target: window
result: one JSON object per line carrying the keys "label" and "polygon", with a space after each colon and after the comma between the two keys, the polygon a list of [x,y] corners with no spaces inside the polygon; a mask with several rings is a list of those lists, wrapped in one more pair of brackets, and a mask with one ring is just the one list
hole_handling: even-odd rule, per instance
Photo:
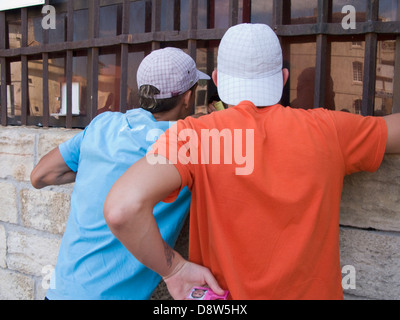
{"label": "window", "polygon": [[363,65],[361,62],[355,61],[357,62],[353,62],[353,81],[357,83],[361,83],[363,80]]}
{"label": "window", "polygon": [[[40,125],[46,127],[85,127],[96,115],[105,110],[125,111],[137,105],[136,71],[143,57],[153,50],[170,45],[182,48],[196,60],[200,69],[210,74],[216,66],[217,49],[220,40],[227,28],[241,22],[264,23],[274,28],[282,43],[285,67],[290,69],[291,77],[284,91],[282,104],[293,107],[310,108],[322,107],[367,115],[388,114],[400,111],[400,65],[395,63],[400,55],[400,47],[396,46],[400,33],[395,21],[399,21],[398,1],[388,0],[372,1],[358,0],[351,3],[356,9],[356,29],[345,29],[340,25],[343,18],[342,8],[348,2],[341,0],[324,1],[272,0],[45,0],[56,9],[56,30],[44,30],[40,24],[43,17],[40,6],[17,9],[0,12],[0,125]],[[217,90],[211,82],[204,82],[199,87],[196,102],[197,111],[204,111],[209,97]]]}

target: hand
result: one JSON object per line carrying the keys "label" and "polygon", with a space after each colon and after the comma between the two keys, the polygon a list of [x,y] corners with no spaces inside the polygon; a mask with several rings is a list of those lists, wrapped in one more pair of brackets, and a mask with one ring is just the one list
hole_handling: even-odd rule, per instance
{"label": "hand", "polygon": [[209,103],[211,104],[208,104],[208,109],[207,107],[208,114],[212,114],[210,113],[217,111],[213,103]]}
{"label": "hand", "polygon": [[202,266],[186,261],[184,261],[183,264],[176,273],[164,279],[170,294],[176,300],[184,300],[189,294],[191,290],[194,286],[207,286],[211,288],[216,294],[222,295],[224,294],[224,290],[220,288],[215,278],[210,271],[210,270]]}

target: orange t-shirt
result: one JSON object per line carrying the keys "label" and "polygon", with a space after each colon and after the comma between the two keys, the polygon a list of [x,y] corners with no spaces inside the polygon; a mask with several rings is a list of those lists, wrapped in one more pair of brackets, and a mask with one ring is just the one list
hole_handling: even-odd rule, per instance
{"label": "orange t-shirt", "polygon": [[[229,290],[232,299],[343,299],[339,251],[339,211],[344,175],[360,171],[377,171],[384,156],[387,138],[387,128],[383,118],[363,117],[347,113],[321,109],[309,110],[286,108],[280,105],[258,109],[251,102],[245,101],[235,107],[196,119],[190,118],[178,122],[157,141],[152,152],[167,157],[176,167],[181,175],[182,188],[187,185],[192,192],[190,223],[189,260],[210,269],[224,289]],[[178,192],[174,192],[166,201],[172,201]]]}

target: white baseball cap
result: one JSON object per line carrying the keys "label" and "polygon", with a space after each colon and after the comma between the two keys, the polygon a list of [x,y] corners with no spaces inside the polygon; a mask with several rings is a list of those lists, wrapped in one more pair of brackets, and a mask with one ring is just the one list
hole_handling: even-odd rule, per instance
{"label": "white baseball cap", "polygon": [[223,102],[232,105],[236,105],[245,100],[251,101],[258,107],[263,107],[277,104],[281,99],[283,90],[282,61],[282,49],[278,38],[273,30],[268,26],[264,24],[240,24],[230,28],[223,37],[219,47],[217,72],[218,94]]}
{"label": "white baseball cap", "polygon": [[157,99],[164,99],[169,98],[183,94],[191,88],[201,79],[210,80],[210,77],[201,71],[197,70],[195,61],[190,56],[180,49],[169,47],[168,48],[156,50],[146,56],[140,65],[137,72],[137,82],[139,90],[142,85],[151,85],[157,88],[161,93],[154,96]]}

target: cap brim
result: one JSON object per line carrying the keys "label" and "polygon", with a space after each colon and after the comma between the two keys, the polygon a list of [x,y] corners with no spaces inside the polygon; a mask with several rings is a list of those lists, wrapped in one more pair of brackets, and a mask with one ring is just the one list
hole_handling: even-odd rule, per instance
{"label": "cap brim", "polygon": [[282,71],[280,70],[274,74],[264,78],[254,79],[249,79],[234,77],[223,73],[218,70],[217,81],[218,94],[223,102],[230,105],[237,105],[244,100],[251,101],[256,107],[262,107],[271,106],[277,104],[281,99],[283,91],[283,78]]}
{"label": "cap brim", "polygon": [[211,80],[211,77],[204,73],[198,70],[197,71],[199,79],[200,80]]}

